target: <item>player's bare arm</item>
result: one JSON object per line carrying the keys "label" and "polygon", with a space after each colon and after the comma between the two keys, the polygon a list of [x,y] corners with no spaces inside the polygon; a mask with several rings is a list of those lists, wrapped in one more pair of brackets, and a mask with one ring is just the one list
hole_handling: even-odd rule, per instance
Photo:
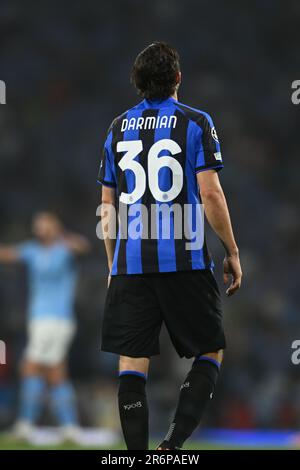
{"label": "player's bare arm", "polygon": [[14,263],[19,261],[20,259],[20,257],[18,251],[14,246],[4,245],[0,245],[0,262],[3,263]]}
{"label": "player's bare arm", "polygon": [[76,255],[82,255],[87,254],[90,250],[90,243],[87,238],[81,235],[72,233],[64,233],[63,236],[63,240],[65,245]]}
{"label": "player's bare arm", "polygon": [[232,280],[230,285],[226,292],[228,296],[232,295],[241,287],[242,272],[239,257],[239,251],[234,236],[228,208],[225,196],[217,173],[213,170],[197,173],[197,178],[200,189],[201,198],[204,205],[204,209],[206,217],[210,225],[222,242],[224,246],[226,253],[224,261],[224,272],[223,276],[224,284],[228,284],[231,275]]}
{"label": "player's bare arm", "polygon": [[[107,186],[102,186],[102,197],[101,212],[102,228],[104,239],[105,247],[107,258],[109,273],[111,272],[116,241],[115,238],[111,238],[109,235],[109,228],[111,224],[111,220],[113,216],[115,209],[114,210],[115,204],[115,189]],[[105,215],[105,220],[103,219]]]}

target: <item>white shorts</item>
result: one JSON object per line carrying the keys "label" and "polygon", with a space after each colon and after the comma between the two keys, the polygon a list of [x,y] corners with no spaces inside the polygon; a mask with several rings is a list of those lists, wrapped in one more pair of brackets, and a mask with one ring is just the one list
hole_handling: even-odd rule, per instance
{"label": "white shorts", "polygon": [[46,318],[44,319],[35,319],[30,321],[28,331],[28,343],[25,352],[25,358],[35,363],[47,366],[53,366],[61,363],[66,359],[70,344],[75,334],[76,328],[74,321],[65,319]]}

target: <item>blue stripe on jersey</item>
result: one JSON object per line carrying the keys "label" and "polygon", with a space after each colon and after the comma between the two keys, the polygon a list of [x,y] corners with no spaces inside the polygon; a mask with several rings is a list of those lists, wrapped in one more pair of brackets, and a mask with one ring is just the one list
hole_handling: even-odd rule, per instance
{"label": "blue stripe on jersey", "polygon": [[[220,152],[221,151],[220,144],[219,142],[215,141],[216,148],[216,152]],[[221,166],[222,165],[223,167],[222,163],[221,161],[219,166]]]}
{"label": "blue stripe on jersey", "polygon": [[[209,123],[211,128],[215,127],[214,126],[213,120],[212,120],[211,116],[207,113],[203,111],[200,112],[207,118],[207,119]],[[215,140],[216,152],[220,152],[220,144],[219,142]]]}
{"label": "blue stripe on jersey", "polygon": [[[200,148],[197,157],[196,165],[200,167],[205,166],[205,161],[203,145],[201,136],[199,140],[200,142]],[[202,130],[200,130],[201,134],[202,136]]]}
{"label": "blue stripe on jersey", "polygon": [[[212,120],[211,116],[207,113],[202,111],[202,112],[206,117],[207,118],[211,128],[215,127],[214,126],[213,120]],[[221,148],[220,150],[220,145],[219,141],[215,140],[216,152],[220,152]],[[222,163],[223,162],[220,162],[220,166]]]}
{"label": "blue stripe on jersey", "polygon": [[[214,126],[213,120],[209,114],[202,110],[197,109],[182,103],[179,102],[177,103],[189,109],[205,116],[209,123],[210,127],[211,128],[215,127]],[[220,152],[220,143],[217,141],[215,141],[216,148],[216,152]],[[200,136],[201,142],[201,150],[203,150],[202,141],[202,135],[203,131],[200,125],[199,127],[201,132]],[[202,165],[206,164],[205,163],[204,160],[204,156]],[[180,109],[182,112],[182,109],[181,108],[177,108]],[[219,166],[215,167],[218,168]],[[200,165],[201,164],[197,165],[200,166]]]}
{"label": "blue stripe on jersey", "polygon": [[[137,274],[142,273],[141,244],[141,237],[134,239],[129,234],[126,244],[126,258],[127,274]],[[128,228],[134,219],[135,220],[135,224],[140,223],[142,228],[142,217],[140,208],[141,200],[140,198],[134,205],[134,211],[136,215],[128,215]],[[125,170],[125,174],[127,185],[128,194],[130,193],[136,188],[136,183],[134,173],[130,170]],[[125,131],[123,139],[124,141],[135,140],[139,140],[139,130],[134,130],[130,129]],[[130,120],[131,117],[138,118],[142,115],[143,110],[135,110],[127,112],[126,119]],[[139,161],[139,156],[135,157],[135,161]],[[129,211],[132,206],[128,206]]]}
{"label": "blue stripe on jersey", "polygon": [[[186,156],[187,154],[185,169],[185,175],[186,179],[188,204],[192,206],[192,215],[188,219],[190,224],[192,224],[192,230],[195,231],[196,226],[196,222],[195,211],[201,210],[199,205],[200,201],[199,197],[199,193],[196,176],[194,170],[195,164],[193,160],[195,159],[195,151],[194,138],[195,128],[196,124],[190,120],[187,131]],[[191,250],[192,266],[193,269],[201,269],[205,268],[205,265],[203,253],[203,248],[199,249],[195,249]],[[205,228],[203,226],[202,230]],[[198,229],[199,232],[199,226]]]}
{"label": "blue stripe on jersey", "polygon": [[117,235],[115,250],[114,254],[112,267],[111,271],[111,275],[116,275],[117,273],[117,268],[118,258],[120,246],[120,229]]}
{"label": "blue stripe on jersey", "polygon": [[111,130],[107,137],[106,141],[106,145],[107,149],[105,151],[107,152],[107,156],[105,159],[105,165],[104,180],[109,183],[112,183],[116,181],[116,179],[114,161],[110,161],[110,152],[112,152],[111,146],[112,142],[112,132]]}
{"label": "blue stripe on jersey", "polygon": [[[114,175],[114,180],[116,181],[115,157],[113,153],[112,144],[113,133],[111,130],[106,141],[106,145],[110,147],[110,152],[108,152],[108,155],[111,155],[113,161],[108,162],[108,158],[106,159],[107,161],[106,168],[109,167],[110,165],[111,169],[109,170],[110,174],[112,171]],[[119,251],[120,243],[120,241],[119,232],[117,236],[116,244],[113,261],[111,272],[111,276],[117,274],[117,263]],[[107,176],[106,169],[105,170],[105,179]],[[108,179],[109,182],[112,179]]]}
{"label": "blue stripe on jersey", "polygon": [[[156,219],[158,238],[157,243],[158,255],[159,271],[162,272],[176,271],[176,257],[174,235],[174,222],[173,217],[171,217],[170,224],[170,239],[162,239],[162,218],[158,211],[157,213]],[[171,187],[171,175],[170,171],[167,167],[163,167],[159,172],[158,179],[159,188],[166,191]],[[171,128],[160,128],[160,127],[155,130],[155,142],[156,142],[162,139],[166,139],[170,138]],[[161,119],[161,116],[167,116],[169,117],[174,114],[175,107],[171,106],[170,107],[161,109],[158,115]],[[156,207],[166,203],[156,201]],[[172,201],[168,202],[169,207],[172,206]],[[169,152],[163,151],[164,156]]]}

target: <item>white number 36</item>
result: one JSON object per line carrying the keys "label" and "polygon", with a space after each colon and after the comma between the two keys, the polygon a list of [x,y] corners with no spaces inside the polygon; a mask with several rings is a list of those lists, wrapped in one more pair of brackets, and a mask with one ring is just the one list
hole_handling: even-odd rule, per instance
{"label": "white number 36", "polygon": [[[179,145],[174,141],[170,139],[162,139],[152,145],[148,153],[148,180],[149,188],[154,198],[160,202],[166,202],[171,201],[177,197],[183,186],[183,171],[181,165],[176,159],[169,155],[163,155],[159,157],[160,152],[164,150],[169,151],[172,155],[176,155],[182,151]],[[120,196],[120,202],[127,204],[132,204],[138,201],[144,195],[146,188],[146,174],[142,165],[134,159],[143,151],[143,144],[141,140],[134,141],[121,141],[117,143],[117,152],[125,152],[124,156],[120,159],[119,164],[122,171],[129,170],[133,171],[135,178],[135,187],[131,193],[122,192]],[[167,191],[162,191],[159,186],[159,170],[164,167],[169,168],[172,173],[172,187]]]}

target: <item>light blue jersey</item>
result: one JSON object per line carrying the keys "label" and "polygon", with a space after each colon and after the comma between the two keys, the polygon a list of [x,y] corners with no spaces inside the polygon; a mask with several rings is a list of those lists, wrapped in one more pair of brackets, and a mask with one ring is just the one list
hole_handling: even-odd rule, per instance
{"label": "light blue jersey", "polygon": [[21,244],[18,247],[20,258],[26,265],[28,269],[29,281],[29,315],[31,319],[54,318],[73,319],[73,307],[76,283],[76,272],[74,259],[72,253],[64,243],[58,242],[50,246],[45,246],[37,241],[29,241]]}

